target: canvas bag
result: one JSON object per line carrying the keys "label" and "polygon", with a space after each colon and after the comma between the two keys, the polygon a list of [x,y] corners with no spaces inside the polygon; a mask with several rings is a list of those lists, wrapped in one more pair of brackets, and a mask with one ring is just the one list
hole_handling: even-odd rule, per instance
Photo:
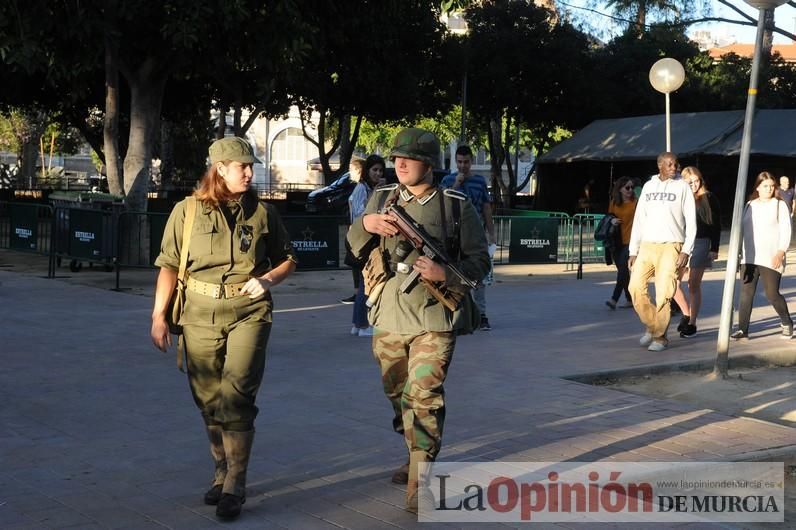
{"label": "canvas bag", "polygon": [[174,291],[172,293],[166,315],[170,333],[177,335],[182,335],[182,328],[179,324],[185,305],[186,273],[188,252],[190,245],[192,229],[196,212],[196,199],[193,197],[188,197],[186,205],[186,213],[182,236],[180,255],[180,264]]}

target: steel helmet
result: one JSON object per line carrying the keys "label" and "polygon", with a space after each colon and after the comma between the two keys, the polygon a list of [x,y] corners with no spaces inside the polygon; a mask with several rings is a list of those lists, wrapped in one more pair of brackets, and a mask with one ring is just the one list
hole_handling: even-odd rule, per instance
{"label": "steel helmet", "polygon": [[440,144],[435,134],[427,130],[419,128],[407,128],[400,131],[395,137],[390,154],[391,161],[396,157],[402,157],[421,161],[429,164],[433,167],[439,167]]}

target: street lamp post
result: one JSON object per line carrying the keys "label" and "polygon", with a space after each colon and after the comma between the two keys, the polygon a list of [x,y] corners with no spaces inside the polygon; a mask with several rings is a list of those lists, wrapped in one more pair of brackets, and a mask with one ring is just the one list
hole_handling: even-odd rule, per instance
{"label": "street lamp post", "polygon": [[734,293],[741,238],[743,206],[745,201],[748,168],[751,149],[751,139],[758,86],[759,68],[765,23],[766,13],[785,3],[788,0],[744,0],[750,5],[759,10],[757,30],[748,93],[736,186],[724,288],[723,292],[717,346],[717,356],[714,373],[726,378],[728,370],[728,358],[729,338],[732,319]]}
{"label": "street lamp post", "polygon": [[684,68],[677,60],[669,58],[664,58],[654,63],[649,72],[649,80],[654,89],[665,94],[666,151],[671,152],[670,101],[669,94],[680,87],[684,81],[685,75]]}

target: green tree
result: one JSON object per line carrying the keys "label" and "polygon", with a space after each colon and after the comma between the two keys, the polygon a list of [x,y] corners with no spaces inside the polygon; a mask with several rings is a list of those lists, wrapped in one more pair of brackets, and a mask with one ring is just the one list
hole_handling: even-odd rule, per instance
{"label": "green tree", "polygon": [[[325,180],[329,182],[346,170],[364,119],[377,123],[401,119],[412,119],[441,107],[448,91],[440,87],[439,82],[446,83],[443,57],[445,47],[438,3],[431,0],[375,0],[332,2],[321,0],[308,0],[304,19],[313,29],[309,40],[313,50],[311,58],[292,80],[290,91],[304,121],[304,136],[318,147]],[[339,150],[341,167],[333,171],[329,163],[330,155]],[[317,117],[317,140],[308,126],[313,117]]]}
{"label": "green tree", "polygon": [[[105,155],[110,191],[125,194],[128,208],[144,209],[151,160],[161,131],[160,122],[168,83],[180,80],[191,89],[182,93],[183,101],[200,102],[208,112],[213,87],[221,85],[220,79],[244,82],[251,79],[239,74],[255,70],[266,85],[273,84],[273,79],[263,79],[263,70],[274,72],[263,64],[261,55],[252,58],[253,46],[243,46],[253,40],[262,45],[262,36],[290,48],[297,38],[285,12],[289,12],[293,2],[242,0],[170,0],[155,3],[142,0],[61,0],[57,2],[31,0],[25,3],[3,2],[0,7],[0,60],[20,78],[26,78],[31,87],[38,78],[54,98],[47,100],[48,108],[66,108],[76,86],[78,95],[89,95],[88,79],[92,86],[105,86],[104,98],[92,93],[95,107],[104,108],[104,137],[101,148],[92,143],[96,151]],[[232,107],[254,106],[264,92],[262,87],[253,87],[245,96],[226,99]],[[258,25],[272,15],[282,22],[280,26],[268,27],[268,34],[258,32]],[[79,105],[82,114],[74,122],[88,122],[87,106]],[[1,93],[0,100],[8,101],[7,94]],[[290,61],[296,54],[283,53]],[[221,87],[216,94],[226,93]]]}
{"label": "green tree", "polygon": [[588,40],[566,22],[556,22],[556,14],[527,1],[492,0],[473,5],[465,12],[470,30],[465,44],[468,87],[468,103],[471,112],[485,132],[490,155],[492,189],[499,204],[509,203],[513,197],[517,182],[512,165],[507,163],[508,183],[502,179],[502,168],[514,143],[518,125],[531,131],[541,147],[559,126],[578,125],[586,116],[575,110],[585,108],[587,99],[581,97],[584,85],[582,76],[588,65]]}

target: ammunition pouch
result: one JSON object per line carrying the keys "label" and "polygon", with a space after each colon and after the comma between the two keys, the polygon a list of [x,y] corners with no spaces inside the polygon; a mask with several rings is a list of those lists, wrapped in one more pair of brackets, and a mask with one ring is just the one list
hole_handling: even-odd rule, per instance
{"label": "ammunition pouch", "polygon": [[369,296],[377,286],[387,281],[392,275],[390,268],[389,262],[386,258],[385,251],[379,246],[372,249],[363,270],[364,288],[365,295]]}

